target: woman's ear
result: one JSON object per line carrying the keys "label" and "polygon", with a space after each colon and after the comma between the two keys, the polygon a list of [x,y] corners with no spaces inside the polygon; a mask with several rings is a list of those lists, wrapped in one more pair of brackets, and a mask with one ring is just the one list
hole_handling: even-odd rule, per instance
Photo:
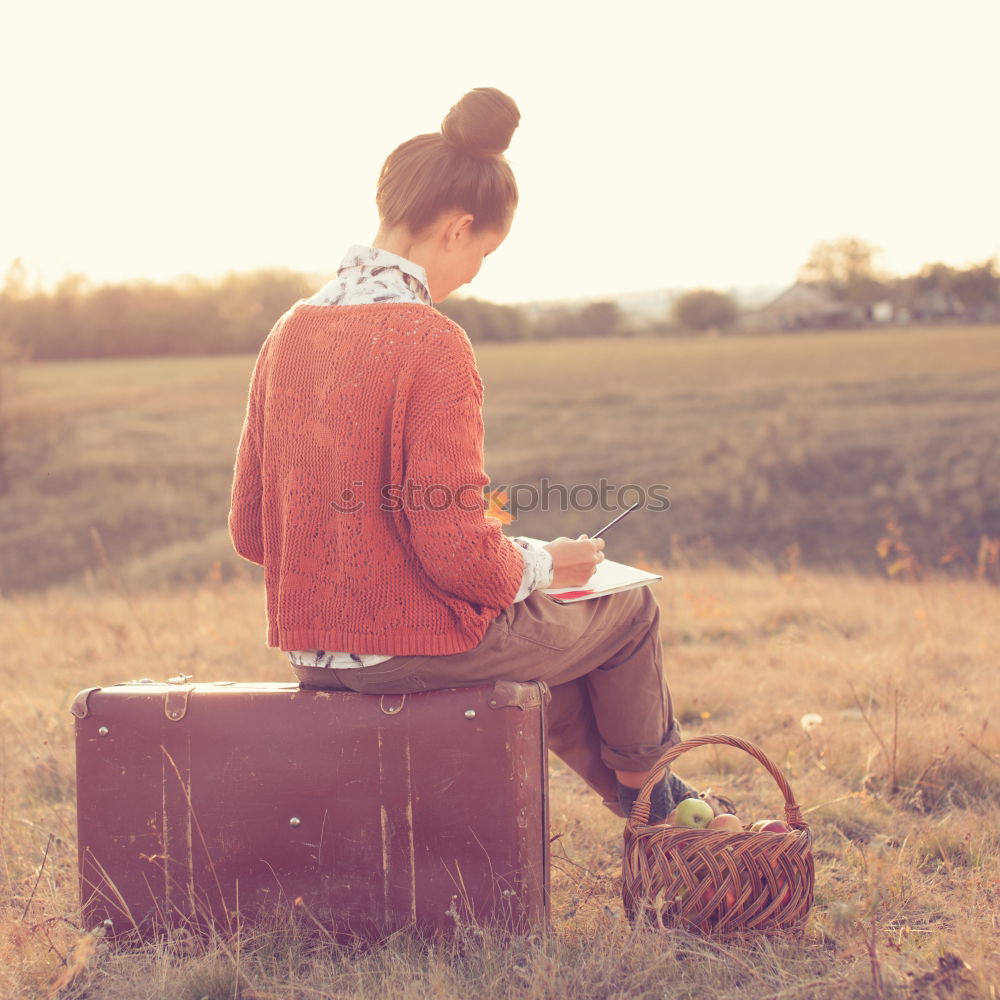
{"label": "woman's ear", "polygon": [[447,220],[443,235],[446,248],[451,249],[471,234],[474,217],[468,213],[456,213]]}

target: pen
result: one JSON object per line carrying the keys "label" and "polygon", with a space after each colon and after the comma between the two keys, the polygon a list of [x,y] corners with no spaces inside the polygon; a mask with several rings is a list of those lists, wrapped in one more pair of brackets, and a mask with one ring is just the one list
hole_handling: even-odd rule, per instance
{"label": "pen", "polygon": [[638,501],[592,535],[589,538],[597,538],[632,511],[641,505],[641,501]]}

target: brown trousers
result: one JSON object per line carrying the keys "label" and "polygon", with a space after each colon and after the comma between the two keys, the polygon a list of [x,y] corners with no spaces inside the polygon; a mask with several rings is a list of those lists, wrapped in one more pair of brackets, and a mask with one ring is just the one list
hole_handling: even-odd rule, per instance
{"label": "brown trousers", "polygon": [[446,655],[395,656],[371,667],[340,669],[293,666],[296,677],[304,686],[378,694],[398,694],[481,684],[500,679],[518,681],[542,680],[550,686],[553,698],[547,709],[547,745],[594,789],[612,811],[621,816],[614,771],[647,771],[666,749],[682,739],[663,672],[658,606],[649,587],[641,587],[563,606],[539,590],[506,609],[491,623],[479,645],[466,652]]}

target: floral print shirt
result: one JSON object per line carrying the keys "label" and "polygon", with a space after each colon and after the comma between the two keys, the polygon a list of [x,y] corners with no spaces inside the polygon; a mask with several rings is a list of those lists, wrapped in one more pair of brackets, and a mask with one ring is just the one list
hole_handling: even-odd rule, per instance
{"label": "floral print shirt", "polygon": [[[305,302],[310,305],[331,306],[393,302],[417,302],[433,307],[425,270],[420,265],[382,249],[355,244],[348,250],[335,277]],[[524,564],[522,582],[513,603],[523,601],[533,590],[551,586],[553,570],[551,554],[523,538],[516,537],[510,540],[520,548]],[[344,669],[375,665],[392,657],[384,655],[318,650],[297,650],[287,652],[291,663],[295,665]]]}

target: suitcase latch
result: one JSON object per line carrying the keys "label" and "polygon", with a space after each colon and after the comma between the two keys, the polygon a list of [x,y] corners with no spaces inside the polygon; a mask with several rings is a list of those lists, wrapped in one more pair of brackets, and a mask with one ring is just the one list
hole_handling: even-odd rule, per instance
{"label": "suitcase latch", "polygon": [[193,689],[193,684],[168,691],[164,698],[164,711],[167,718],[172,721],[179,721],[183,719],[186,713],[190,694]]}
{"label": "suitcase latch", "polygon": [[551,693],[547,684],[543,681],[531,681],[525,683],[501,680],[495,682],[489,701],[490,707],[494,709],[513,707],[523,710],[535,709],[540,708],[551,700]]}

